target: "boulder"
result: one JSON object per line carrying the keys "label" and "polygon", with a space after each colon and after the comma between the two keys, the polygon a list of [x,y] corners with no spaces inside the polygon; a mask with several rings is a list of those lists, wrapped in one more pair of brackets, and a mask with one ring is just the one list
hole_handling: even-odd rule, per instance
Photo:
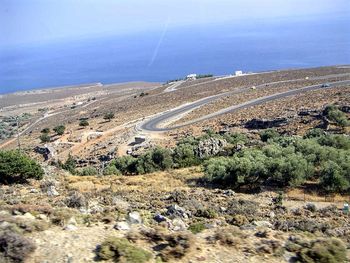
{"label": "boulder", "polygon": [[198,157],[202,159],[206,158],[210,156],[214,156],[221,152],[223,149],[227,144],[226,140],[215,138],[212,137],[206,140],[200,141],[196,150],[196,153]]}
{"label": "boulder", "polygon": [[49,187],[48,185],[47,191],[47,195],[50,197],[59,196],[59,194],[54,185],[50,185]]}
{"label": "boulder", "polygon": [[186,224],[183,220],[179,218],[176,218],[172,220],[170,226],[171,230],[176,231],[183,231],[187,230],[188,226]]}
{"label": "boulder", "polygon": [[132,224],[142,224],[142,219],[141,215],[137,212],[132,212],[128,214],[128,221]]}
{"label": "boulder", "polygon": [[165,216],[158,214],[157,213],[154,217],[154,220],[159,223],[163,222],[168,220]]}
{"label": "boulder", "polygon": [[171,218],[175,218],[177,217],[187,219],[189,217],[190,213],[191,212],[186,211],[185,209],[181,207],[176,204],[174,205],[172,205],[167,208],[167,215],[171,217]]}

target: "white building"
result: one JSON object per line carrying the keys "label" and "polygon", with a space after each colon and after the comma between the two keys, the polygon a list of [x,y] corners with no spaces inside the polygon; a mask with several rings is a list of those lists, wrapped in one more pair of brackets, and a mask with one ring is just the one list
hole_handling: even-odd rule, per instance
{"label": "white building", "polygon": [[189,80],[196,80],[197,78],[197,74],[190,74],[188,75],[187,75],[186,79]]}
{"label": "white building", "polygon": [[235,71],[235,76],[242,76],[243,74],[243,73],[240,69],[239,71]]}

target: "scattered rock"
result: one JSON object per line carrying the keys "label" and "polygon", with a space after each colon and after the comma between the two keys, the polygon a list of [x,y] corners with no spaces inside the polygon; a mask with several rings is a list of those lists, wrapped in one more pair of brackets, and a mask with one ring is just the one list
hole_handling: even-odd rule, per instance
{"label": "scattered rock", "polygon": [[92,201],[90,202],[89,203],[89,209],[88,209],[91,214],[93,214],[102,213],[104,210],[103,206],[100,205],[98,201]]}
{"label": "scattered rock", "polygon": [[22,216],[20,217],[26,220],[34,221],[36,219],[35,216],[34,216],[30,213],[28,212],[26,213]]}
{"label": "scattered rock", "polygon": [[235,192],[233,190],[229,189],[228,190],[224,190],[223,193],[224,195],[229,196],[234,196],[235,194]]}
{"label": "scattered rock", "polygon": [[76,219],[73,217],[72,217],[68,220],[67,225],[72,225],[77,226],[78,225]]}
{"label": "scattered rock", "polygon": [[183,208],[175,204],[176,205],[172,205],[167,208],[167,215],[173,218],[179,217],[184,219],[188,219],[189,215],[191,215],[191,213]]}
{"label": "scattered rock", "polygon": [[74,225],[69,224],[63,228],[65,229],[63,230],[70,231],[75,231],[79,228],[78,227]]}
{"label": "scattered rock", "polygon": [[254,221],[253,223],[256,227],[271,228],[272,228],[273,225],[269,222],[267,221]]}
{"label": "scattered rock", "polygon": [[130,230],[130,226],[129,223],[128,223],[124,221],[120,222],[117,222],[115,226],[113,227],[117,230],[124,231],[126,231]]}
{"label": "scattered rock", "polygon": [[59,194],[54,185],[50,185],[52,186],[48,186],[47,193],[48,196],[50,197],[59,196]]}
{"label": "scattered rock", "polygon": [[170,228],[172,229],[170,230],[177,231],[183,231],[187,230],[188,227],[184,221],[179,218],[176,218],[172,220]]}
{"label": "scattered rock", "polygon": [[4,217],[11,216],[11,213],[5,210],[1,210],[0,213],[0,217]]}
{"label": "scattered rock", "polygon": [[165,216],[158,214],[157,213],[154,217],[154,220],[159,223],[163,222],[168,220]]}
{"label": "scattered rock", "polygon": [[126,212],[129,208],[130,207],[129,203],[123,200],[118,197],[113,197],[112,200],[112,205],[115,206],[116,210],[120,211],[121,212]]}
{"label": "scattered rock", "polygon": [[131,224],[142,224],[142,219],[141,215],[137,212],[132,212],[128,214],[128,219]]}

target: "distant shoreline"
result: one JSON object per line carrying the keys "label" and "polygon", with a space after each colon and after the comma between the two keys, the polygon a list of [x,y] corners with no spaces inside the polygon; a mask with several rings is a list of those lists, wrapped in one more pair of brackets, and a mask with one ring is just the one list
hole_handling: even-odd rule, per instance
{"label": "distant shoreline", "polygon": [[[96,87],[104,87],[114,85],[114,86],[119,85],[131,84],[138,83],[164,83],[167,81],[158,82],[160,81],[125,81],[127,82],[105,83],[98,82],[92,83],[84,83],[73,85],[56,86],[41,88],[33,88],[26,90],[20,90],[12,92],[8,92],[2,93],[0,90],[0,98],[3,98],[4,96],[11,95],[19,96],[22,95],[29,95],[47,93],[51,92],[52,93],[56,91],[60,91],[63,89],[84,89]],[[254,73],[260,73],[278,71],[283,71],[298,70],[318,68],[331,67],[336,67],[350,69],[350,64],[342,64],[338,65],[328,65],[312,67],[298,68],[289,68],[269,70],[258,71],[254,71]],[[229,74],[225,74],[221,76],[229,76]]]}

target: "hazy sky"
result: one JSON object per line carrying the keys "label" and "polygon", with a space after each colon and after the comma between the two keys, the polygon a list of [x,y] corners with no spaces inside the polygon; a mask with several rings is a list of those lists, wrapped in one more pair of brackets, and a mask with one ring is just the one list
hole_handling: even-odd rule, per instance
{"label": "hazy sky", "polygon": [[305,17],[319,14],[336,15],[340,13],[350,13],[350,7],[349,0],[215,0],[84,0],[0,0],[0,45],[4,46],[51,41],[56,41],[60,39],[74,39],[84,36],[88,37],[98,35],[116,35],[143,32],[149,30],[162,30],[165,24],[170,27],[174,27],[190,25],[197,25],[204,26],[208,24],[238,20],[239,21],[281,17],[283,18],[304,16]]}

